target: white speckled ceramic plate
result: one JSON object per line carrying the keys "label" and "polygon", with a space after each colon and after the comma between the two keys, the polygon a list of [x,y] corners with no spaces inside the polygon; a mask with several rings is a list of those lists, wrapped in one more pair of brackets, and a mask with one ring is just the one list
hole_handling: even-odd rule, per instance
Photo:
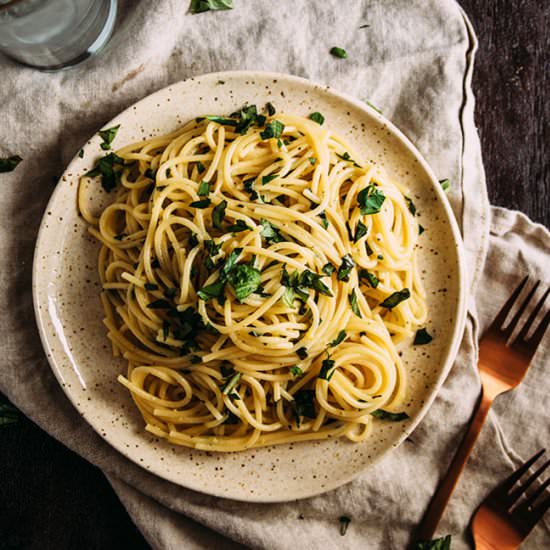
{"label": "white speckled ceramic plate", "polygon": [[[420,239],[419,263],[428,297],[430,331],[435,335],[432,343],[425,346],[402,346],[403,357],[410,380],[405,408],[411,417],[408,421],[395,423],[376,420],[368,440],[359,444],[336,440],[285,445],[226,454],[192,450],[167,443],[144,431],[141,417],[126,390],[115,380],[118,374],[126,371],[125,361],[113,359],[102,320],[96,260],[99,245],[88,235],[85,222],[77,215],[76,198],[79,177],[92,167],[101,152],[99,136],[93,136],[84,146],[83,158],[75,157],[63,175],[51,199],[41,227],[35,253],[33,283],[35,310],[43,344],[56,377],[77,410],[112,446],[145,469],[175,483],[205,493],[233,499],[262,502],[291,500],[311,496],[342,485],[398,445],[422,418],[450,368],[461,339],[465,315],[465,291],[460,235],[446,198],[428,165],[408,140],[393,125],[368,106],[331,89],[288,75],[251,72],[230,72],[205,75],[169,86],[136,103],[105,126],[121,125],[114,148],[171,131],[191,118],[213,113],[228,114],[247,102],[262,105],[271,100],[279,110],[306,115],[316,110],[325,114],[325,125],[349,139],[364,156],[383,165],[389,174],[409,186],[425,232]],[[97,204],[106,198],[98,185]]]}

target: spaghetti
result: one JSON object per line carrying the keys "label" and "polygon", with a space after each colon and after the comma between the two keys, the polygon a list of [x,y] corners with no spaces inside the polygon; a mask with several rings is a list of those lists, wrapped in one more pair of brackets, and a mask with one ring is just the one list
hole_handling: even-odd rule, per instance
{"label": "spaghetti", "polygon": [[84,177],[79,188],[79,207],[92,235],[102,243],[98,261],[106,326],[115,356],[122,356],[128,363],[127,375],[117,378],[129,390],[149,432],[179,445],[214,451],[237,451],[253,447],[344,436],[355,442],[366,438],[374,411],[399,408],[406,394],[406,374],[395,346],[426,319],[425,297],[417,273],[415,250],[419,230],[409,198],[373,164],[363,160],[343,139],[321,126],[322,120],[284,114],[262,115],[251,105],[230,116],[197,118],[173,133],[127,146],[102,158],[89,176],[101,175],[104,188],[116,187],[116,196],[97,219],[90,210],[86,194],[93,182]]}

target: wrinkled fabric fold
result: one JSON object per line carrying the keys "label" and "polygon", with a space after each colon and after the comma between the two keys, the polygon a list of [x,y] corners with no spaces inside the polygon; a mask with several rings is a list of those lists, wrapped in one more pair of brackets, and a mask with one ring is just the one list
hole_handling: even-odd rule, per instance
{"label": "wrinkled fabric fold", "polygon": [[[489,208],[479,142],[473,118],[474,101],[470,83],[477,40],[459,5],[450,0],[366,0],[344,3],[334,0],[316,3],[305,0],[235,0],[235,10],[190,15],[180,0],[159,0],[154,3],[121,1],[121,16],[116,33],[106,51],[80,68],[57,74],[40,73],[0,59],[3,77],[0,137],[0,154],[19,154],[25,159],[14,173],[2,175],[3,199],[0,204],[0,293],[6,307],[0,314],[0,390],[43,429],[104,471],[117,494],[152,547],[161,549],[250,547],[282,549],[332,547],[344,548],[403,549],[455,450],[477,400],[479,385],[476,366],[478,336],[510,291],[527,272],[548,281],[549,233],[519,213]],[[85,140],[114,115],[146,95],[169,84],[202,73],[235,69],[278,71],[309,78],[374,104],[414,142],[440,178],[452,179],[449,199],[462,230],[470,279],[469,315],[462,344],[453,368],[424,421],[401,446],[349,484],[316,498],[281,504],[252,504],[221,499],[194,492],[160,479],[132,463],[106,444],[76,412],[58,385],[44,356],[34,320],[31,290],[32,258],[39,222],[57,178]],[[498,399],[439,530],[454,535],[453,549],[468,548],[467,526],[470,516],[489,488],[525,458],[549,442],[550,428],[544,404],[550,385],[544,374],[542,350],[520,388]],[[542,548],[550,535],[547,523],[534,531],[524,548]],[[348,49],[347,60],[337,60],[327,52],[334,44]],[[343,514],[353,518],[345,538],[340,535],[338,518]]]}

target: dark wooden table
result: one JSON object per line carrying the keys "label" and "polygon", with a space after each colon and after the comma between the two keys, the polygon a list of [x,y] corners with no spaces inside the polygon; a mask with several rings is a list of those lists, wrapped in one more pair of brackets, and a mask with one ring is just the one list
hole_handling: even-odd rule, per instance
{"label": "dark wooden table", "polygon": [[[480,41],[474,83],[477,98],[476,117],[481,137],[490,198],[493,204],[521,210],[535,220],[550,226],[550,102],[545,101],[545,91],[550,90],[550,66],[546,58],[550,48],[550,4],[539,0],[463,0],[462,4],[472,20]],[[28,420],[23,418],[16,425],[0,429],[0,549],[23,548],[45,550],[131,548],[135,550],[148,547],[100,471],[58,443]]]}

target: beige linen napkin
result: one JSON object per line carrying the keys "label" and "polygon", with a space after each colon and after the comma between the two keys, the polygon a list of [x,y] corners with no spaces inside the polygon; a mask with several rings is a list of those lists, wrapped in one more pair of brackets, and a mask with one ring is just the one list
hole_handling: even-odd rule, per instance
{"label": "beige linen napkin", "polygon": [[[473,121],[473,100],[470,83],[476,40],[458,5],[450,0],[382,0],[309,2],[305,0],[235,0],[235,10],[190,16],[182,0],[122,2],[119,28],[107,51],[86,65],[67,72],[46,75],[0,59],[2,75],[0,153],[20,154],[24,160],[14,173],[1,175],[3,196],[0,206],[0,296],[5,307],[0,314],[0,390],[46,431],[102,469],[146,538],[155,548],[231,548],[232,544],[263,548],[316,548],[321,547],[401,549],[421,516],[469,418],[477,396],[476,343],[480,329],[525,271],[543,271],[548,259],[548,232],[517,214],[493,210],[493,232],[489,241],[489,212],[478,140]],[[200,73],[234,69],[259,69],[292,73],[333,86],[377,106],[412,139],[441,178],[449,177],[453,183],[450,199],[464,236],[472,296],[465,336],[454,368],[425,420],[405,443],[355,481],[325,495],[293,503],[269,505],[248,504],[205,496],[154,477],[113,450],[85,423],[65,397],[46,362],[35,327],[30,282],[33,249],[39,222],[55,181],[82,143],[117,112],[145,95],[171,83]],[[466,548],[465,527],[473,509],[488,488],[517,462],[548,442],[549,428],[543,402],[550,385],[543,375],[540,356],[522,387],[498,402],[440,530],[456,534],[454,548]],[[540,548],[548,538],[548,526],[538,528],[525,548]],[[353,517],[346,537],[340,537],[338,519],[343,513]],[[349,50],[348,60],[334,59],[327,51],[336,44]],[[482,271],[489,243],[489,259]]]}

